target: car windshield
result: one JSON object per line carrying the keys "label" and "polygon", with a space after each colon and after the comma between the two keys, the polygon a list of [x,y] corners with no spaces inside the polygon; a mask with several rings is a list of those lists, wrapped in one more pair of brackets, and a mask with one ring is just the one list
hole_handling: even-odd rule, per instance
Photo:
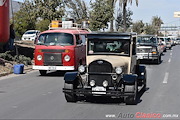
{"label": "car windshield", "polygon": [[143,37],[141,36],[137,38],[137,42],[141,44],[152,44],[153,42],[153,44],[157,43],[156,38],[155,37],[145,36]]}
{"label": "car windshield", "polygon": [[129,55],[129,52],[130,44],[128,40],[96,40],[92,39],[94,40],[89,40],[88,43],[88,54],[116,54],[125,55]]}
{"label": "car windshield", "polygon": [[36,34],[36,32],[27,32],[24,34]]}
{"label": "car windshield", "polygon": [[73,36],[72,34],[64,33],[45,33],[43,34],[42,34],[39,36],[37,44],[40,45],[56,45],[67,46],[74,45]]}
{"label": "car windshield", "polygon": [[170,42],[171,39],[169,38],[165,38],[167,42]]}

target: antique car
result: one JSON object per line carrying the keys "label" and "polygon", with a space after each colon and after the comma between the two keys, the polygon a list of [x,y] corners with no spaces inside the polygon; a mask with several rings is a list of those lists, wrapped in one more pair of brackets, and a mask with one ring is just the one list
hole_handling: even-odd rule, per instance
{"label": "antique car", "polygon": [[163,51],[158,41],[157,36],[151,35],[138,35],[137,40],[137,59],[144,60],[151,60],[155,61],[158,65],[161,61],[161,56],[163,52]]}
{"label": "antique car", "polygon": [[64,86],[63,90],[67,102],[77,102],[79,97],[86,99],[87,98],[93,98],[94,96],[99,97],[122,98],[126,104],[137,104],[137,98],[138,90],[146,90],[146,70],[145,66],[140,66],[138,62],[136,56],[136,33],[91,33],[87,35],[87,45],[86,62],[86,66],[80,65],[77,72],[67,72],[64,77]]}

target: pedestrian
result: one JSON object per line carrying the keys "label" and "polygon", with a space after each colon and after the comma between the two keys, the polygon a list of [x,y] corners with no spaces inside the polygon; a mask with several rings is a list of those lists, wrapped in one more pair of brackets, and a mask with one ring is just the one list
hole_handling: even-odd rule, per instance
{"label": "pedestrian", "polygon": [[10,32],[9,45],[9,50],[14,50],[14,41],[15,37],[14,24],[11,24],[10,27]]}

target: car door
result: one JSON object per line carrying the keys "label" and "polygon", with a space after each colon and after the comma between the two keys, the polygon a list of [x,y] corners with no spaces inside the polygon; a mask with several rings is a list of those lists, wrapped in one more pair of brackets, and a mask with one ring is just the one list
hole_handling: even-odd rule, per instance
{"label": "car door", "polygon": [[83,52],[83,48],[82,50],[83,46],[81,36],[78,34],[76,34],[75,37],[76,37],[76,41],[75,54],[75,65],[77,69],[78,65],[82,64],[82,58],[84,53]]}

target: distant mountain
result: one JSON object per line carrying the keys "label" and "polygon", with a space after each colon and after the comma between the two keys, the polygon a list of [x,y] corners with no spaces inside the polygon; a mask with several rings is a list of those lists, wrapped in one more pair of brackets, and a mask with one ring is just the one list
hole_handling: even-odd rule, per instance
{"label": "distant mountain", "polygon": [[20,5],[21,7],[22,3],[17,1],[12,1],[12,8],[11,6],[11,2],[10,5],[10,17],[12,17],[12,14],[20,10]]}

